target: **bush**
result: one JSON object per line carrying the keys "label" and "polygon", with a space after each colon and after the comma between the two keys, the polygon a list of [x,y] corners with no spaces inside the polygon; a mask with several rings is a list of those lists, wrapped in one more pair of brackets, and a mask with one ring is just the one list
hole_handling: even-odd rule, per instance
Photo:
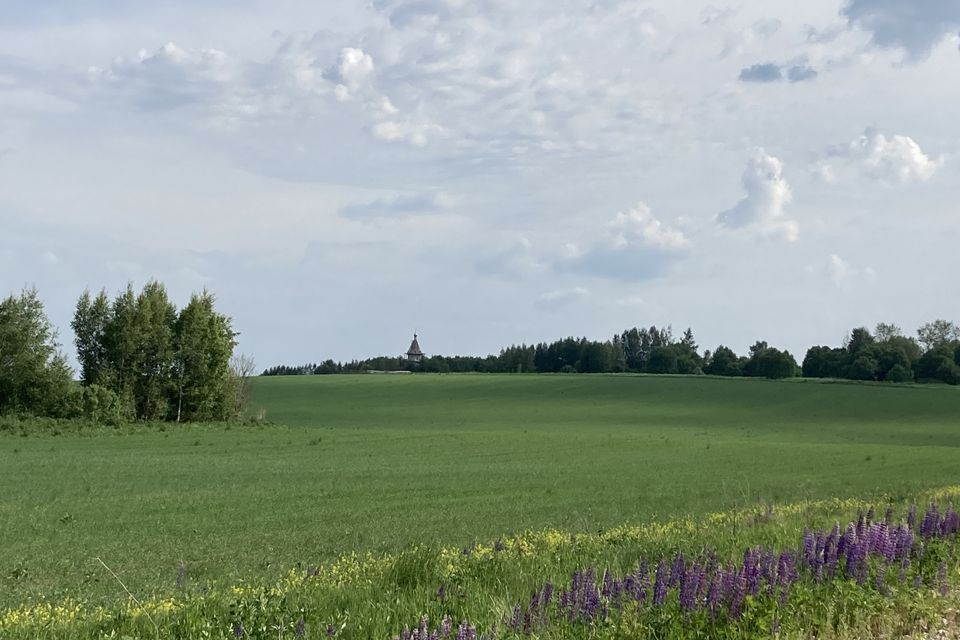
{"label": "bush", "polygon": [[110,389],[95,384],[78,389],[71,395],[69,415],[74,418],[80,418],[98,424],[117,426],[128,420],[132,419],[132,408]]}
{"label": "bush", "polygon": [[899,364],[895,364],[887,373],[885,379],[890,382],[897,383],[904,383],[911,382],[914,380],[912,371]]}

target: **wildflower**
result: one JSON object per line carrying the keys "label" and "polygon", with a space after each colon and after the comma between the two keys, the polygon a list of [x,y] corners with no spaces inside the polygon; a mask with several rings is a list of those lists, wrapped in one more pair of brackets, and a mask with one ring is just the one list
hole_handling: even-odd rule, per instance
{"label": "wildflower", "polygon": [[666,572],[665,560],[661,559],[657,566],[653,591],[653,604],[656,606],[662,606],[665,600],[667,591]]}
{"label": "wildflower", "polygon": [[305,619],[301,616],[297,623],[295,627],[295,638],[303,638],[305,634]]}

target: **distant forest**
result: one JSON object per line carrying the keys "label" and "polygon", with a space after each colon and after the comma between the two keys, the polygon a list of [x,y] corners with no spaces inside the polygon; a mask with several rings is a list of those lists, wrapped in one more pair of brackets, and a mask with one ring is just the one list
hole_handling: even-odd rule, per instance
{"label": "distant forest", "polygon": [[835,378],[867,381],[960,383],[960,327],[951,321],[937,320],[921,326],[915,337],[906,336],[897,325],[880,323],[873,332],[864,327],[853,329],[840,346],[811,346],[800,365],[790,352],[772,347],[763,341],[756,342],[744,356],[723,345],[701,352],[689,327],[678,339],[669,327],[631,328],[603,342],[569,337],[549,343],[509,346],[496,355],[480,356],[430,356],[415,364],[402,357],[384,356],[341,363],[329,359],[321,363],[295,366],[280,365],[265,370],[262,375],[315,375],[374,372],[416,371],[438,373],[480,372],[497,373],[633,373],[708,375],[736,377],[760,377],[776,379],[800,376],[811,378]]}

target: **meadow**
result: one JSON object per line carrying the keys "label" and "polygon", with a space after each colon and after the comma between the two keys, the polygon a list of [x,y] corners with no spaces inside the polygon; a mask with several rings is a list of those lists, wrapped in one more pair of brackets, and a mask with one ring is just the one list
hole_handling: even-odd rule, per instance
{"label": "meadow", "polygon": [[[745,544],[798,544],[807,519],[827,527],[831,518],[852,518],[871,501],[905,510],[909,503],[929,499],[960,478],[960,392],[948,387],[656,376],[369,375],[257,379],[253,407],[264,409],[270,423],[257,425],[207,425],[71,430],[16,428],[0,434],[0,611],[41,602],[82,602],[84,607],[110,607],[129,598],[96,558],[103,559],[137,598],[144,602],[280,584],[308,574],[308,567],[333,566],[356,553],[380,573],[365,585],[410,586],[392,600],[396,613],[380,617],[383,626],[355,629],[348,620],[336,619],[346,635],[375,638],[399,631],[401,612],[412,625],[447,575],[449,549],[487,549],[498,540],[523,540],[523,532],[551,530],[596,541],[626,525],[687,522],[683,541],[644,534],[612,550],[599,543],[566,555],[551,549],[549,562],[536,556],[517,574],[504,572],[498,583],[516,587],[479,617],[509,615],[509,597],[526,598],[543,575],[601,561],[625,572],[639,550],[715,547],[740,555]],[[792,514],[792,519],[745,532],[741,527],[766,513],[764,504]],[[473,594],[457,601],[456,610],[466,616],[482,576],[471,574],[459,582]],[[319,609],[283,622],[292,637],[306,614],[314,630],[321,624]],[[720,512],[733,524],[720,535],[701,525]],[[219,616],[238,617],[224,599]],[[325,591],[325,608],[338,598]]]}

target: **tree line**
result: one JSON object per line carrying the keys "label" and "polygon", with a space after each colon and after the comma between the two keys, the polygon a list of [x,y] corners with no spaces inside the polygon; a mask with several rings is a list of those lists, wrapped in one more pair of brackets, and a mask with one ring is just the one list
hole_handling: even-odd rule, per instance
{"label": "tree line", "polygon": [[513,345],[486,357],[436,355],[424,358],[420,364],[411,364],[403,357],[384,356],[342,363],[329,359],[322,362],[293,366],[280,365],[266,369],[261,375],[314,375],[387,371],[519,373],[633,373],[706,375],[779,379],[792,377],[831,378],[896,382],[929,382],[960,383],[960,328],[951,321],[937,320],[920,327],[916,338],[905,336],[898,326],[882,323],[872,332],[863,327],[853,329],[840,347],[816,346],[808,349],[801,367],[789,351],[770,346],[766,341],[757,341],[741,356],[725,345],[701,353],[690,328],[675,338],[671,327],[630,328],[603,341],[569,337],[547,343]]}
{"label": "tree line", "polygon": [[0,413],[15,413],[58,418],[83,418],[112,424],[130,420],[167,421],[213,421],[230,419],[241,413],[254,365],[248,358],[234,358],[235,337],[231,319],[216,310],[214,296],[206,291],[193,294],[182,310],[170,301],[165,286],[152,280],[138,293],[129,285],[111,300],[104,290],[93,296],[88,290],[79,297],[72,322],[79,366],[79,385],[60,348],[54,326],[50,323],[36,289],[27,289],[0,302]]}

